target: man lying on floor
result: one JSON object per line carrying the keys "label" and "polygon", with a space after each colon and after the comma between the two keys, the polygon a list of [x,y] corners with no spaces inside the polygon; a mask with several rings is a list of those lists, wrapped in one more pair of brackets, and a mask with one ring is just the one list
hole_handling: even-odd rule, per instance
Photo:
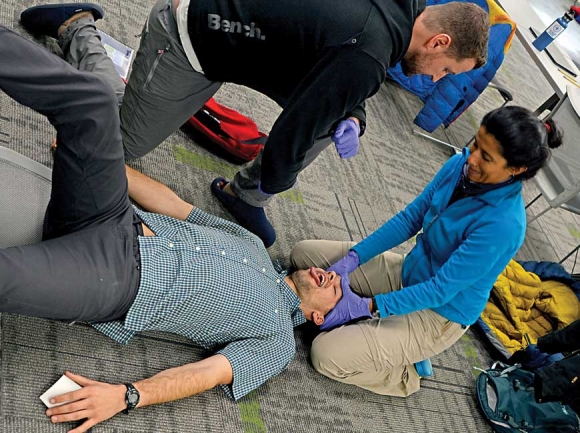
{"label": "man lying on floor", "polygon": [[[101,56],[100,67],[90,73],[75,69],[60,58],[7,29],[0,26],[0,89],[18,102],[46,116],[58,133],[54,160],[51,198],[47,209],[42,243],[0,250],[0,311],[66,321],[90,321],[101,331],[124,345],[137,331],[152,330],[172,332],[189,338],[198,346],[218,352],[203,360],[165,371],[130,385],[107,384],[66,373],[84,388],[55,398],[53,403],[72,402],[46,410],[53,423],[86,420],[71,432],[80,433],[124,410],[181,399],[220,385],[229,397],[237,400],[283,370],[295,354],[293,327],[310,320],[319,325],[341,297],[340,279],[335,273],[313,268],[288,275],[273,265],[261,240],[237,225],[205,213],[177,197],[171,190],[142,174],[125,167],[116,95],[101,75],[116,73],[101,44],[93,44],[89,56]],[[89,18],[73,22],[67,29],[68,36],[93,24]],[[135,209],[129,201],[129,196],[152,213]],[[75,46],[74,35],[65,45],[65,52]],[[88,63],[77,57],[78,65],[95,64],[94,57]]]}

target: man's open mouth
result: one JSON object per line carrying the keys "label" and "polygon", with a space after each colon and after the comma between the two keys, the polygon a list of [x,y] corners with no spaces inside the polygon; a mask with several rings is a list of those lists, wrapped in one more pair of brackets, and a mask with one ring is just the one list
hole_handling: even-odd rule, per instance
{"label": "man's open mouth", "polygon": [[326,274],[324,273],[318,273],[313,266],[310,270],[310,273],[313,278],[318,282],[318,287],[322,287],[326,281]]}

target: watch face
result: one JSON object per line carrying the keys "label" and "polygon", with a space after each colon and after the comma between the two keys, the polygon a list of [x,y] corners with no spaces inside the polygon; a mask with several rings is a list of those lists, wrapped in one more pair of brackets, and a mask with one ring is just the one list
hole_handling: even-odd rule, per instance
{"label": "watch face", "polygon": [[128,401],[130,405],[131,403],[132,405],[138,403],[139,399],[139,397],[138,395],[134,393],[130,393],[128,397]]}

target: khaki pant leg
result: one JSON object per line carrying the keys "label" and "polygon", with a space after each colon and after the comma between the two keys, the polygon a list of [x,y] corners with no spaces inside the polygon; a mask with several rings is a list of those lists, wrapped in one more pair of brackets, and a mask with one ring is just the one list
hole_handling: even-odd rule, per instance
{"label": "khaki pant leg", "polygon": [[443,352],[460,338],[466,332],[459,324],[449,321],[431,310],[423,310],[400,316],[392,316],[381,319],[371,319],[335,329],[329,332],[322,333],[314,340],[311,351],[311,357],[314,368],[320,373],[332,379],[343,383],[355,385],[378,394],[405,397],[417,391],[420,386],[420,379],[413,364]]}
{"label": "khaki pant leg", "polygon": [[[385,252],[361,266],[350,274],[351,288],[357,293],[367,297],[371,297],[377,294],[399,290],[402,286],[402,267],[405,256],[389,252]],[[313,266],[325,269],[346,255],[355,242],[349,242],[318,240],[306,240],[296,244],[291,253],[290,259],[293,266],[298,269],[305,269]]]}

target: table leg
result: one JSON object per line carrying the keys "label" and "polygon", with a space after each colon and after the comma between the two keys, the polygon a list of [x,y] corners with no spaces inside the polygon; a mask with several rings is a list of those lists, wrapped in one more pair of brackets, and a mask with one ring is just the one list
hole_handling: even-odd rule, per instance
{"label": "table leg", "polygon": [[560,99],[556,93],[552,95],[534,111],[535,116],[539,116],[546,110],[547,110],[551,111],[556,105],[559,101]]}

